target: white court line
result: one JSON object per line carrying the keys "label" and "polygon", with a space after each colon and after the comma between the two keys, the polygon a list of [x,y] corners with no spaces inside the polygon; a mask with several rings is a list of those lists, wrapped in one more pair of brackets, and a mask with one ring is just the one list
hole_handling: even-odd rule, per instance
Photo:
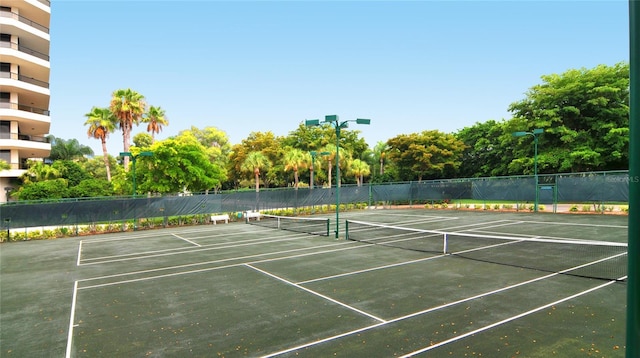
{"label": "white court line", "polygon": [[315,291],[309,289],[294,283],[278,276],[265,271],[258,268],[249,264],[245,264],[245,266],[262,273],[275,279],[319,297],[361,314],[383,323],[387,322],[383,319],[378,317],[334,299]]}
{"label": "white court line", "polygon": [[271,240],[260,242],[256,242],[233,245],[215,247],[201,248],[202,249],[191,248],[185,249],[189,251],[174,252],[151,255],[131,257],[117,259],[111,260],[107,260],[96,262],[86,263],[82,266],[103,264],[107,263],[120,262],[153,258],[167,256],[185,254],[193,254],[194,252],[199,253],[203,251],[216,250],[252,245],[256,245],[267,244],[276,242],[298,240],[305,238],[307,236],[298,236],[296,237],[289,237],[277,240]]}
{"label": "white court line", "polygon": [[[80,286],[79,290],[116,285],[126,283],[136,282],[187,274],[216,270],[224,268],[229,268],[241,266],[247,264],[252,264],[270,262],[281,260],[342,251],[347,250],[363,248],[363,246],[350,246],[343,248],[307,253],[270,259],[266,259],[227,265],[210,268],[206,268],[194,270],[134,279],[126,280],[110,283],[81,287]],[[189,264],[164,268],[155,269],[105,276],[79,280],[79,282],[84,282],[131,275],[147,273],[173,269],[221,262],[237,260],[247,258],[265,256],[291,252],[300,251],[318,248],[317,246],[312,248],[302,248],[276,252],[270,253],[264,253],[240,257],[224,259],[200,263]],[[320,247],[340,246],[347,245],[355,245],[355,242],[346,242],[336,243]]]}
{"label": "white court line", "polygon": [[522,223],[544,224],[553,225],[557,225],[578,226],[599,227],[614,228],[628,228],[628,226],[626,225],[616,225],[594,224],[574,223],[556,222],[534,221],[522,221]]}
{"label": "white court line", "polygon": [[496,327],[501,325],[532,314],[559,304],[605,287],[614,283],[617,281],[613,280],[587,290],[578,293],[539,307],[533,309],[486,326],[466,333],[424,348],[407,354],[400,357],[401,358],[407,358],[442,346],[451,343]]}
{"label": "white court line", "polygon": [[80,266],[81,258],[81,254],[82,250],[83,240],[80,240],[78,250],[77,257],[76,266]]}
{"label": "white court line", "polygon": [[68,336],[67,342],[66,353],[65,357],[70,358],[71,356],[72,343],[74,323],[75,319],[76,302],[78,287],[78,281],[75,281],[74,283],[72,299],[70,319],[69,321]]}
{"label": "white court line", "polygon": [[[565,272],[568,272],[589,264],[579,266],[570,268],[557,273],[553,273],[518,283],[495,290],[487,292],[434,307],[389,320],[384,323],[380,323],[364,327],[354,330],[315,341],[263,356],[263,358],[274,357],[283,354],[306,348],[341,338],[373,329],[379,327],[412,318],[432,312],[457,305],[506,291],[515,288],[560,275]],[[599,289],[617,281],[611,281],[595,288]],[[565,301],[573,297],[578,297],[580,294],[565,298]],[[553,303],[547,306],[551,306],[557,303]],[[588,290],[593,291],[594,289]]]}
{"label": "white court line", "polygon": [[198,247],[199,247],[203,246],[190,240],[185,238],[181,237],[178,235],[172,233],[171,235],[177,238],[185,241],[194,245]]}
{"label": "white court line", "polygon": [[[136,252],[126,254],[114,255],[108,256],[104,256],[93,258],[85,259],[84,262],[118,258],[133,257],[131,256],[141,257],[143,255],[172,252],[179,252],[183,251],[188,252],[194,252],[195,248],[189,247],[188,248],[182,247],[174,248],[148,251]],[[263,238],[234,241],[221,242],[210,244],[205,245],[201,245],[201,247],[210,248],[219,246],[224,245],[229,245],[230,243],[243,244],[251,242],[256,242],[270,240],[274,237],[263,237]],[[292,235],[290,236],[285,236],[291,238],[298,237],[302,238],[307,236],[299,235]],[[277,238],[282,238],[282,236],[274,236]]]}

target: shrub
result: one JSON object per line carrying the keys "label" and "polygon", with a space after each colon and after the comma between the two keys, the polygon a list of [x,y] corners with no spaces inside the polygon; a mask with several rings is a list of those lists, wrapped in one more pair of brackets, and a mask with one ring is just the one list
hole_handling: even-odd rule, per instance
{"label": "shrub", "polygon": [[578,212],[578,206],[575,204],[573,204],[569,209],[570,212]]}

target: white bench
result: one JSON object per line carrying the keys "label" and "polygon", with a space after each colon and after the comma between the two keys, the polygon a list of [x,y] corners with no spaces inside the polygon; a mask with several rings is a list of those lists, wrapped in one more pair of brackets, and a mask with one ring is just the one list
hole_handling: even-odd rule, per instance
{"label": "white bench", "polygon": [[225,223],[228,223],[230,218],[228,214],[221,214],[219,215],[212,215],[210,216],[210,220],[215,226],[217,222],[218,221],[222,221],[223,219]]}
{"label": "white bench", "polygon": [[259,221],[261,216],[260,212],[252,211],[246,211],[245,213],[245,217],[248,222],[251,218],[254,218]]}

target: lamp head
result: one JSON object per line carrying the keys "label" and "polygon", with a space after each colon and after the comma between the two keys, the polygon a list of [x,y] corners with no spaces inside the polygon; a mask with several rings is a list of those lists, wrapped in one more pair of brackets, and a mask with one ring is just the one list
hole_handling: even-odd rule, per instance
{"label": "lamp head", "polygon": [[522,131],[517,131],[519,132],[514,132],[513,131],[512,136],[516,137],[520,137],[525,136],[529,133],[528,132]]}
{"label": "lamp head", "polygon": [[366,119],[358,118],[357,120],[356,118],[356,123],[359,124],[369,125],[370,123],[370,119]]}
{"label": "lamp head", "polygon": [[544,129],[538,128],[539,129],[534,129],[533,132],[534,135],[541,134],[544,132]]}
{"label": "lamp head", "polygon": [[325,122],[329,122],[329,123],[333,122],[337,122],[339,117],[337,116],[339,115],[326,115],[325,118]]}
{"label": "lamp head", "polygon": [[305,126],[310,127],[315,126],[319,126],[320,124],[319,119],[313,119],[309,120],[305,120]]}

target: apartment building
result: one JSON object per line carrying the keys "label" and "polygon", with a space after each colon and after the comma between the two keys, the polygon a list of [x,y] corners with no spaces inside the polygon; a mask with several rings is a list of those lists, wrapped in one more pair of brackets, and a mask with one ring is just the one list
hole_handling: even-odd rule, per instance
{"label": "apartment building", "polygon": [[50,2],[46,0],[1,0],[0,5],[0,159],[9,164],[11,169],[0,170],[0,203],[7,201],[8,195],[16,187],[17,179],[26,169],[27,160],[47,158],[52,148],[45,137],[49,132],[51,123],[49,110],[50,96],[49,80],[50,76],[50,36],[49,32],[50,16]]}

